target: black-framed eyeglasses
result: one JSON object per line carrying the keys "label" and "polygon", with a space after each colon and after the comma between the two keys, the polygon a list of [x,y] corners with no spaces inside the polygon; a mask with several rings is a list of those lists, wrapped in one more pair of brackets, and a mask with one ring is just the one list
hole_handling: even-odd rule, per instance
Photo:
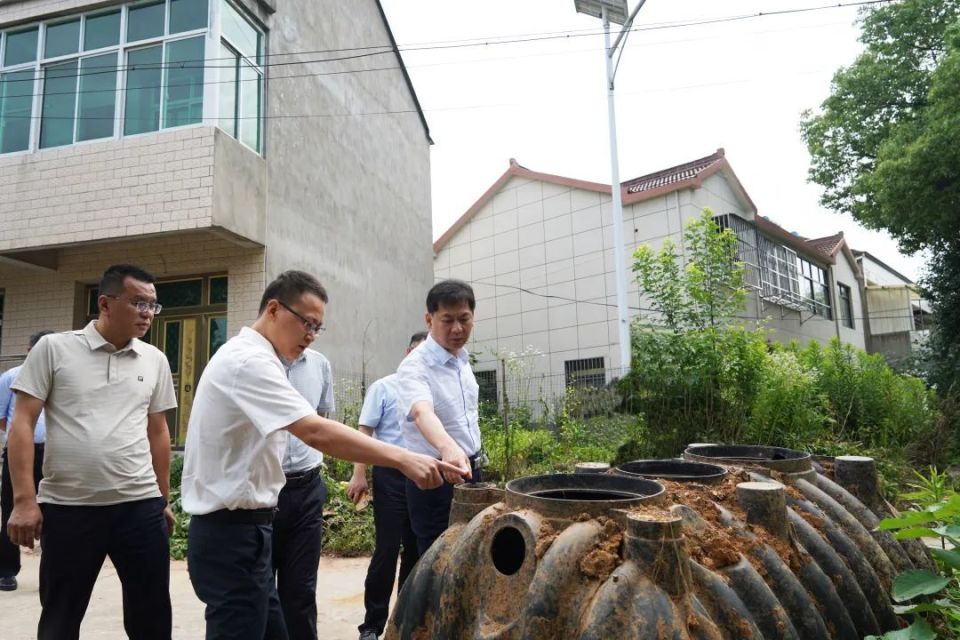
{"label": "black-framed eyeglasses", "polygon": [[163,307],[161,304],[155,302],[137,301],[131,301],[116,295],[102,294],[106,297],[127,302],[133,306],[141,313],[150,312],[154,315],[160,314]]}
{"label": "black-framed eyeglasses", "polygon": [[301,321],[307,331],[314,335],[316,335],[326,330],[322,323],[315,323],[302,315],[283,302],[278,300],[278,304],[295,316]]}

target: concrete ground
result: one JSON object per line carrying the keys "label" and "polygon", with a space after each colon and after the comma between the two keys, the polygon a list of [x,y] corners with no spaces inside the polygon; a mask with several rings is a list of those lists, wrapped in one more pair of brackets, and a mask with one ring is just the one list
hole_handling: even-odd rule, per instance
{"label": "concrete ground", "polygon": [[[319,637],[323,640],[353,640],[358,637],[357,626],[363,619],[363,583],[369,558],[321,558],[318,582],[318,621]],[[38,592],[38,575],[39,557],[25,552],[22,556],[23,567],[19,577],[20,588],[13,592],[0,592],[0,636],[5,640],[30,640],[36,637],[36,626],[40,611]],[[114,640],[125,638],[122,623],[120,583],[108,559],[101,571],[80,634],[81,640]],[[203,605],[194,595],[184,561],[172,561],[171,566],[171,595],[173,607],[173,640],[196,640],[204,637]]]}

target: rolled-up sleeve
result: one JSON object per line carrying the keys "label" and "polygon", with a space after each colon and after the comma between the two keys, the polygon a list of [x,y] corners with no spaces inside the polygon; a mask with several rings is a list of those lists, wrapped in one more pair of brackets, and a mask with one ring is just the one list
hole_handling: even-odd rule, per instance
{"label": "rolled-up sleeve", "polygon": [[408,356],[398,368],[396,381],[399,405],[407,420],[412,420],[412,408],[417,402],[425,401],[433,405],[434,401],[433,394],[429,382],[429,376],[426,367],[419,359]]}

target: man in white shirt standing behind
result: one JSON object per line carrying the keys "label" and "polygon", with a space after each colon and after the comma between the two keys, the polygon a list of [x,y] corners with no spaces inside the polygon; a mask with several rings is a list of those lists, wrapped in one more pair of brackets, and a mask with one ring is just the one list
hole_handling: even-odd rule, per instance
{"label": "man in white shirt standing behind", "polygon": [[[463,474],[474,482],[480,482],[479,467],[481,448],[478,409],[478,385],[469,363],[469,355],[464,345],[468,342],[474,323],[475,297],[472,288],[464,281],[450,279],[435,284],[428,293],[426,301],[426,321],[429,331],[428,339],[405,358],[396,372],[400,404],[409,422],[405,425],[404,440],[408,450],[440,459],[462,469],[470,469],[470,475]],[[447,471],[443,474],[447,482],[437,488],[425,490],[408,481],[406,491],[412,528],[417,538],[421,556],[447,528],[454,484],[464,481],[463,476]]]}
{"label": "man in white shirt standing behind", "polygon": [[[273,568],[277,578],[277,588],[285,623],[291,640],[318,640],[316,596],[317,578],[322,544],[323,522],[323,506],[327,497],[327,489],[321,477],[322,453],[290,435],[282,464],[286,482],[279,494],[276,517],[273,524]],[[312,349],[307,349],[287,368],[288,380],[321,417],[328,417],[335,409],[332,373],[329,361],[324,355]]]}
{"label": "man in white shirt standing behind", "polygon": [[258,319],[221,347],[208,363],[199,382],[189,422],[182,482],[183,507],[192,516],[188,540],[188,568],[196,596],[205,603],[206,640],[284,640],[288,638],[274,579],[272,563],[272,526],[279,493],[286,481],[281,464],[289,432],[308,445],[342,459],[395,467],[425,490],[442,484],[441,473],[468,473],[463,469],[374,440],[344,425],[323,417],[291,386],[280,358],[293,363],[310,345],[321,330],[328,296],[325,289],[312,275],[299,271],[286,271],[268,285],[262,297]]}

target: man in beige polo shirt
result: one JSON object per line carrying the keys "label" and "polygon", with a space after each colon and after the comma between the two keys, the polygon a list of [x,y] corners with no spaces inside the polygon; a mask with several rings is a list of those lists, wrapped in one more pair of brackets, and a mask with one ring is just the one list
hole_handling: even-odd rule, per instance
{"label": "man in beige polo shirt", "polygon": [[[152,275],[129,264],[108,267],[101,280],[98,301],[99,317],[81,330],[45,336],[30,352],[12,388],[18,393],[8,444],[15,505],[8,523],[10,540],[32,548],[35,538],[41,538],[39,640],[76,640],[97,577],[105,558],[110,556],[122,584],[124,629],[132,640],[169,640],[172,632],[169,580],[168,534],[174,518],[167,504],[169,488],[170,441],[165,412],[176,405],[169,364],[161,351],[140,340],[160,310]],[[37,496],[33,483],[33,429],[40,411],[45,410],[47,437],[42,479]]]}

